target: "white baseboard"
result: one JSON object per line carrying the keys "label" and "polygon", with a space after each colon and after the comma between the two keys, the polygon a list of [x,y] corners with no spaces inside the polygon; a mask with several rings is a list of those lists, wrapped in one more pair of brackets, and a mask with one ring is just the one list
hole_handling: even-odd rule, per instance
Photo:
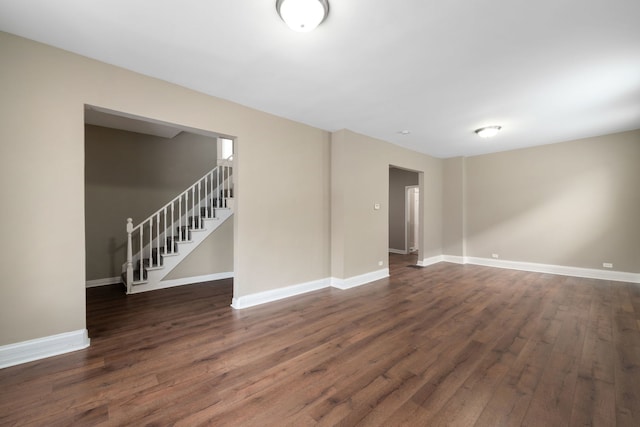
{"label": "white baseboard", "polygon": [[640,274],[636,273],[575,267],[524,262],[493,259],[470,257],[465,257],[465,263],[492,267],[544,273],[586,278],[636,283],[640,283]]}
{"label": "white baseboard", "polygon": [[345,279],[331,278],[326,278],[295,285],[233,298],[231,306],[235,309],[243,309],[270,302],[272,302],[294,296],[330,287],[344,290],[359,286],[384,278],[389,277],[389,268],[379,270]]}
{"label": "white baseboard", "polygon": [[466,262],[465,257],[459,256],[446,255],[442,255],[443,261],[446,262],[460,264],[465,264]]}
{"label": "white baseboard", "polygon": [[586,278],[636,283],[640,283],[640,274],[636,273],[575,267],[544,264],[475,257],[466,257],[447,255],[441,255],[418,261],[418,265],[423,266],[431,265],[441,261],[460,264],[469,264],[500,268],[544,273]]}
{"label": "white baseboard", "polygon": [[122,283],[122,278],[120,277],[112,277],[108,278],[104,278],[100,279],[88,280],[86,282],[86,288],[89,288],[109,285],[118,284]]}
{"label": "white baseboard", "polygon": [[405,255],[409,253],[405,250],[402,250],[390,248],[388,250],[389,253],[400,254]]}
{"label": "white baseboard", "polygon": [[330,285],[330,280],[325,278],[296,285],[266,291],[233,298],[231,306],[235,309],[242,309],[298,295],[326,288]]}
{"label": "white baseboard", "polygon": [[424,267],[432,265],[444,261],[444,257],[441,255],[437,255],[439,256],[435,256],[421,260],[417,260],[417,265],[420,266]]}
{"label": "white baseboard", "polygon": [[331,286],[343,290],[348,289],[359,286],[378,280],[389,277],[389,268],[379,270],[348,278],[347,279],[331,278]]}
{"label": "white baseboard", "polygon": [[0,346],[0,368],[4,368],[41,359],[58,355],[86,348],[90,345],[90,340],[86,329],[59,334],[2,346]]}
{"label": "white baseboard", "polygon": [[[588,278],[636,283],[640,283],[640,274],[615,271],[611,271],[552,265],[469,257],[465,257],[446,255],[439,255],[418,261],[417,265],[425,267],[441,262],[450,262],[460,264],[471,264],[510,269]],[[389,277],[389,268],[383,269],[344,279],[334,278],[334,277],[267,291],[234,298],[231,306],[236,309],[246,308],[325,288],[330,286],[339,289],[344,290],[363,285],[378,280]]]}

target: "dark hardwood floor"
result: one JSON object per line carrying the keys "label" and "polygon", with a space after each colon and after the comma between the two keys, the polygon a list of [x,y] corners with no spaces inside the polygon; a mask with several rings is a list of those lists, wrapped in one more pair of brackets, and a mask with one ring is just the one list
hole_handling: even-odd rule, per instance
{"label": "dark hardwood floor", "polygon": [[87,290],[87,318],[92,347],[74,353],[0,370],[0,425],[77,426],[95,425],[270,426],[340,425],[387,426],[640,426],[640,285],[442,263],[425,268],[410,267],[411,256],[390,255],[392,278],[346,291],[328,289],[240,311],[231,309],[232,283],[227,281],[182,287],[129,296],[115,286]]}

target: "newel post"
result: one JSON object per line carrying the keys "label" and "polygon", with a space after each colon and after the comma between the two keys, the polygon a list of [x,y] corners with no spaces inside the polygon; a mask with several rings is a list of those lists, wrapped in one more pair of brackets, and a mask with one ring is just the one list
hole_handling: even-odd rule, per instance
{"label": "newel post", "polygon": [[133,279],[133,270],[132,247],[132,235],[133,227],[132,218],[128,218],[126,226],[127,236],[127,258],[126,277],[126,281],[127,293],[130,293],[132,285]]}

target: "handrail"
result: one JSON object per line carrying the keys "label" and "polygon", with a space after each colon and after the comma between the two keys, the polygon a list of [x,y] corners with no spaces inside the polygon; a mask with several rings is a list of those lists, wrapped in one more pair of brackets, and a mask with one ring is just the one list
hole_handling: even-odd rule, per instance
{"label": "handrail", "polygon": [[198,183],[215,172],[219,168],[217,166],[208,172],[200,178],[193,184],[183,191],[177,196],[172,200],[159,209],[137,225],[133,227],[133,232],[137,229],[143,224],[148,221],[155,216],[163,212],[163,210],[176,202],[182,196],[197,186]]}

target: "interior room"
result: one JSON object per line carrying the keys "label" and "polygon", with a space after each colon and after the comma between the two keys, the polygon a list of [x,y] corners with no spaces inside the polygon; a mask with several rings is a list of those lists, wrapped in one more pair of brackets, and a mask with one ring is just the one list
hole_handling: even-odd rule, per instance
{"label": "interior room", "polygon": [[632,0],[435,2],[389,2],[318,0],[211,2],[0,1],[0,181],[4,245],[0,265],[0,425],[439,425],[462,426],[533,425],[640,425],[640,28],[640,3]]}

